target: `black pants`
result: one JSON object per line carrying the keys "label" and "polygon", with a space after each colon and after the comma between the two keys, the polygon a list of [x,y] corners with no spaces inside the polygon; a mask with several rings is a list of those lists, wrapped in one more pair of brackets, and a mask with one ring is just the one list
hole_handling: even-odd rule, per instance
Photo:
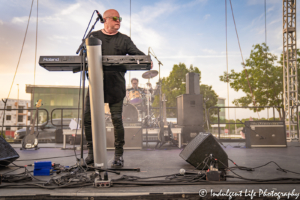
{"label": "black pants", "polygon": [[[122,118],[123,100],[120,101],[120,102],[112,104],[113,103],[109,103],[109,107],[110,109],[112,122],[114,127],[114,131],[115,141],[114,143],[115,147],[115,155],[118,156],[122,156],[123,154],[123,147],[125,143],[124,138],[124,130]],[[94,148],[91,146],[93,145],[92,140],[92,133],[91,118],[90,103],[89,92],[88,90],[87,95],[85,101],[85,105],[84,124],[85,132],[87,143],[88,148],[90,149]]]}

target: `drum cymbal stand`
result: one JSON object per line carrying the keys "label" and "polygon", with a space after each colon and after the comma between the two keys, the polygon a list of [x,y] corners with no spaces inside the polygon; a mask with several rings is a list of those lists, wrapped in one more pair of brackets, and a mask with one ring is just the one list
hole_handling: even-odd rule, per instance
{"label": "drum cymbal stand", "polygon": [[[144,119],[145,121],[146,119],[146,124],[145,122],[146,128],[146,148],[148,148],[148,127],[149,127],[151,122],[150,109],[150,103],[151,95],[149,86],[148,85],[146,96],[145,94],[146,98],[147,110],[147,114]],[[150,78],[148,78],[148,83],[150,83]]]}
{"label": "drum cymbal stand", "polygon": [[[149,85],[148,85],[146,97],[147,99],[147,115],[148,119],[151,119],[150,112],[150,106],[151,98],[150,85],[149,87],[150,83],[150,77],[148,80]],[[149,123],[149,120],[148,121]]]}
{"label": "drum cymbal stand", "polygon": [[[158,71],[159,77],[159,86],[160,84],[159,93],[159,101],[160,117],[160,123],[159,121],[160,128],[160,132],[162,128],[163,131],[164,122],[163,124],[162,114],[163,116],[162,111],[162,83],[160,75],[160,68],[161,64],[163,67],[163,65],[160,60],[159,61],[157,57],[154,53],[153,50],[150,46],[148,49],[148,55],[150,55],[150,54],[154,56],[154,58],[158,61],[159,69],[159,73]],[[151,48],[152,49],[152,53],[151,50]]]}

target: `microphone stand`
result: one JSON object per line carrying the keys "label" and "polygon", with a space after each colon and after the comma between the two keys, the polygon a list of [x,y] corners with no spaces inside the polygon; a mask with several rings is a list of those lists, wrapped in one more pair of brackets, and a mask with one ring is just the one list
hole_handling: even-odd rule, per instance
{"label": "microphone stand", "polygon": [[77,55],[81,50],[82,48],[86,49],[85,43],[85,39],[89,37],[96,24],[100,19],[98,16],[95,22],[92,26],[87,35],[83,40],[82,38],[82,42],[76,52]]}
{"label": "microphone stand", "polygon": [[159,134],[162,139],[164,137],[161,137],[162,132],[163,134],[164,123],[163,125],[162,112],[162,84],[160,74],[160,68],[161,64],[163,67],[163,65],[160,60],[159,61],[155,54],[150,51],[151,48],[153,52],[153,50],[150,46],[148,49],[148,54],[149,54],[153,55],[156,60],[158,61],[159,67],[159,87],[160,85],[159,92],[159,101],[160,117],[160,123],[159,121],[160,129],[160,134]]}
{"label": "microphone stand", "polygon": [[98,16],[95,22],[92,26],[87,35],[83,40],[82,38],[82,42],[76,52],[77,55],[80,51],[82,67],[82,108],[81,127],[81,141],[80,146],[81,154],[79,163],[81,166],[85,165],[85,162],[83,158],[83,141],[84,135],[83,137],[84,131],[84,124],[85,98],[85,81],[86,63],[86,56],[87,58],[86,50],[85,39],[89,37],[96,24],[99,20],[100,19]]}

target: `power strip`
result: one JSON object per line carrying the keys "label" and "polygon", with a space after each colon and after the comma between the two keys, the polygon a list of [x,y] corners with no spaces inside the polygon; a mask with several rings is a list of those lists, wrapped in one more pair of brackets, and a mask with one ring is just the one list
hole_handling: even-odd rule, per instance
{"label": "power strip", "polygon": [[112,185],[111,180],[110,179],[106,180],[100,180],[99,178],[95,178],[94,185],[94,187],[111,187]]}

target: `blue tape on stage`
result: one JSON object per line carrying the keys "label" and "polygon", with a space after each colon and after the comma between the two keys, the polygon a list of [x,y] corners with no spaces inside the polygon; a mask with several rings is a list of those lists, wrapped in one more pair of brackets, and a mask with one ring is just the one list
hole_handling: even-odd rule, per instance
{"label": "blue tape on stage", "polygon": [[52,165],[51,161],[37,161],[35,162],[34,163],[34,170],[33,172],[34,176],[48,176],[50,175],[50,171],[52,167]]}

